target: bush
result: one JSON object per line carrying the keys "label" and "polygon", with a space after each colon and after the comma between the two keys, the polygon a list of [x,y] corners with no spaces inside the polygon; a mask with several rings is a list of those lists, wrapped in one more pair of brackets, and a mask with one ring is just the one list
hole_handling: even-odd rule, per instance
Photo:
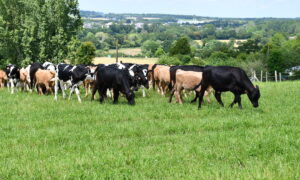
{"label": "bush", "polygon": [[181,65],[182,63],[178,58],[174,56],[170,57],[171,56],[163,55],[165,56],[161,56],[158,61],[158,64],[162,64],[173,65]]}
{"label": "bush", "polygon": [[76,54],[76,59],[77,59],[76,63],[79,64],[91,64],[93,59],[94,58],[95,58],[96,47],[95,46],[92,42],[82,42]]}
{"label": "bush", "polygon": [[207,64],[206,63],[202,58],[195,57],[197,58],[192,58],[190,62],[190,64],[195,65],[203,66]]}

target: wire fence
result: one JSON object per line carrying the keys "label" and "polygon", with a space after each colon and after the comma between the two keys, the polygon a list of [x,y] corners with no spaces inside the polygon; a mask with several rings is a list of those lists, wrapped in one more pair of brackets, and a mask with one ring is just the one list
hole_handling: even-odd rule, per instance
{"label": "wire fence", "polygon": [[300,80],[300,74],[281,73],[279,73],[276,71],[272,73],[268,72],[264,72],[262,71],[258,73],[257,72],[253,72],[250,78],[251,81],[268,82],[276,82],[289,81]]}

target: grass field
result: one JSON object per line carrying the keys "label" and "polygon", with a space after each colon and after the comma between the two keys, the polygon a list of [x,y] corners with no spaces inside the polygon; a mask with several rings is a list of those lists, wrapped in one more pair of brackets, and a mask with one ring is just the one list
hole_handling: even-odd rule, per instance
{"label": "grass field", "polygon": [[296,82],[268,83],[260,84],[261,94],[260,107],[256,109],[252,107],[246,95],[242,96],[243,111],[235,107],[231,109],[227,107],[231,102],[233,97],[229,92],[222,95],[226,108],[221,108],[213,97],[210,105],[204,104],[202,110],[197,110],[197,105],[186,103],[182,105],[167,103],[167,98],[162,98],[155,92],[149,90],[147,98],[142,98],[140,91],[136,95],[136,106],[127,105],[125,98],[120,96],[119,105],[113,105],[110,100],[104,104],[100,104],[96,101],[91,102],[87,98],[80,105],[74,95],[71,101],[63,100],[59,95],[59,101],[55,102],[52,96],[39,96],[35,94],[17,92],[14,96],[9,94],[6,89],[0,91],[0,179],[300,179],[300,81]]}
{"label": "grass field", "polygon": [[[127,58],[119,57],[118,59],[124,63],[128,63],[145,64],[155,64],[158,59],[156,58]],[[116,62],[116,58],[100,57],[95,57],[93,63],[96,64],[109,64],[114,63]]]}

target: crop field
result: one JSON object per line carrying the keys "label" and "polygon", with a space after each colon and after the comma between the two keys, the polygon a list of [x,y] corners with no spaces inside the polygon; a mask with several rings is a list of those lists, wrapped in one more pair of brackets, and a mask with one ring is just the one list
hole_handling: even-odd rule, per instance
{"label": "crop field", "polygon": [[[141,48],[122,48],[118,50],[119,53],[123,53],[124,54],[133,56],[141,54],[142,52]],[[117,52],[116,51],[115,49],[114,49],[110,49],[112,50],[107,51],[112,54]]]}
{"label": "crop field", "polygon": [[[156,58],[131,58],[119,57],[118,59],[124,63],[128,63],[145,64],[155,64],[158,59]],[[114,63],[116,62],[116,58],[100,57],[96,57],[95,59],[94,57],[93,63],[96,64],[109,64]]]}
{"label": "crop field", "polygon": [[83,103],[79,104],[75,95],[70,100],[63,100],[61,94],[57,102],[53,101],[53,96],[40,96],[35,93],[18,92],[11,96],[5,88],[0,91],[0,179],[300,179],[300,81],[276,83],[260,83],[261,95],[260,108],[253,108],[246,95],[241,96],[244,109],[240,110],[236,105],[233,109],[227,107],[233,101],[232,93],[224,93],[222,97],[226,108],[221,108],[212,95],[212,104],[203,103],[202,109],[198,110],[197,105],[188,103],[194,96],[185,97],[186,103],[182,105],[167,102],[169,97],[162,97],[152,90],[148,90],[146,99],[141,97],[141,92],[136,92],[136,106],[128,106],[125,97],[119,97],[119,104],[113,105],[111,99],[101,105],[98,101],[91,102],[89,98],[83,99]]}

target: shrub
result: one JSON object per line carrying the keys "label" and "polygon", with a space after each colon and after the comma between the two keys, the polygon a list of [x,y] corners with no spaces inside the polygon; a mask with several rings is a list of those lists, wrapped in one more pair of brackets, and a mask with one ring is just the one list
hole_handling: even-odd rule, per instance
{"label": "shrub", "polygon": [[95,45],[91,42],[82,42],[76,54],[76,59],[77,59],[76,63],[79,64],[91,64],[93,59],[94,58],[96,54],[95,53],[96,49]]}
{"label": "shrub", "polygon": [[173,65],[181,65],[182,63],[178,58],[174,56],[170,57],[171,56],[163,55],[165,56],[161,56],[158,61],[158,64],[162,64]]}

